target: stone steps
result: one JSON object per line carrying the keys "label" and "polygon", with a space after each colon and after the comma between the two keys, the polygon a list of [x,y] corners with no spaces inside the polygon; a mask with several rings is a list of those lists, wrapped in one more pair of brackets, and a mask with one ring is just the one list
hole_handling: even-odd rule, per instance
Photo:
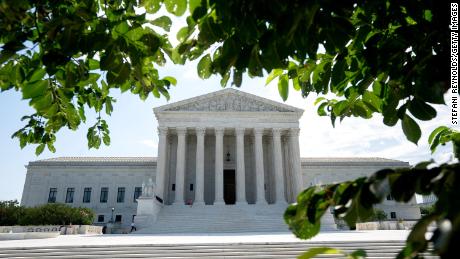
{"label": "stone steps", "polygon": [[[308,249],[312,247],[327,246],[337,248],[345,252],[350,252],[360,249],[365,249],[369,258],[394,258],[404,245],[404,241],[375,241],[371,242],[353,241],[348,242],[307,242],[249,243],[201,244],[179,244],[157,245],[118,245],[96,246],[83,245],[77,246],[30,247],[10,248],[0,250],[0,258],[113,258],[218,258],[294,258],[300,255]],[[343,255],[319,255],[318,258],[343,258]],[[439,258],[427,254],[425,258]]]}
{"label": "stone steps", "polygon": [[226,233],[249,232],[287,232],[289,227],[284,223],[283,216],[286,205],[196,205],[192,206],[182,205],[165,205],[160,211],[156,222],[145,228],[139,228],[138,233],[151,233],[155,234],[168,233]]}

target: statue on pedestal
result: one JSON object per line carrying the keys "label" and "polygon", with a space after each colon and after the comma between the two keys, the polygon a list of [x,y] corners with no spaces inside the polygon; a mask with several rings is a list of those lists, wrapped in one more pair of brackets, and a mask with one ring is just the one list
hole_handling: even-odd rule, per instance
{"label": "statue on pedestal", "polygon": [[155,191],[156,187],[151,178],[150,177],[146,185],[144,181],[142,184],[142,196],[145,197],[154,197],[155,193]]}

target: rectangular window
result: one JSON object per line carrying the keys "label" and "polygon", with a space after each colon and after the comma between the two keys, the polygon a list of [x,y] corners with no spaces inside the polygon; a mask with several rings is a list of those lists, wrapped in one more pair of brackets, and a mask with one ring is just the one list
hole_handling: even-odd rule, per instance
{"label": "rectangular window", "polygon": [[122,215],[116,215],[115,222],[121,222],[122,220]]}
{"label": "rectangular window", "polygon": [[118,188],[117,199],[117,203],[123,203],[124,201],[125,191],[125,187],[120,187]]}
{"label": "rectangular window", "polygon": [[88,187],[86,187],[85,189],[84,187],[83,203],[90,203],[91,197],[91,192],[92,188]]}
{"label": "rectangular window", "polygon": [[105,219],[104,215],[98,215],[98,222],[104,222]]}
{"label": "rectangular window", "polygon": [[391,212],[390,215],[391,219],[396,219],[396,212]]}
{"label": "rectangular window", "polygon": [[175,184],[172,184],[172,191],[175,191]]}
{"label": "rectangular window", "polygon": [[135,187],[134,194],[134,196],[133,201],[136,202],[137,202],[137,199],[141,196],[142,192],[142,187]]}
{"label": "rectangular window", "polygon": [[193,191],[193,186],[194,188],[193,184],[190,184],[190,191]]}
{"label": "rectangular window", "polygon": [[107,203],[108,197],[108,187],[103,187],[101,188],[100,199],[100,203]]}
{"label": "rectangular window", "polygon": [[67,188],[67,190],[65,202],[68,203],[73,203],[74,198],[74,194],[75,188]]}
{"label": "rectangular window", "polygon": [[50,188],[48,200],[48,203],[55,203],[56,201],[57,192],[57,188]]}

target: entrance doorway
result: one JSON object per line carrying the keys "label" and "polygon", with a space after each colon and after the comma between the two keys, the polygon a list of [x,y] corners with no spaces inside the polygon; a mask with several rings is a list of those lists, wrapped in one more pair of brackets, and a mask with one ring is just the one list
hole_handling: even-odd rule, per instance
{"label": "entrance doorway", "polygon": [[236,191],[235,170],[224,170],[224,198],[225,204],[235,204],[236,198]]}

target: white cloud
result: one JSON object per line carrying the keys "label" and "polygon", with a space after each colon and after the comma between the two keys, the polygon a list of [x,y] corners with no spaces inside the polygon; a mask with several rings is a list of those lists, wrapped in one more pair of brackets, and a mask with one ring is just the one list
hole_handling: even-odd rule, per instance
{"label": "white cloud", "polygon": [[158,146],[158,142],[156,140],[152,139],[142,139],[144,140],[140,140],[139,143],[148,147],[154,148],[154,150],[156,150]]}
{"label": "white cloud", "polygon": [[200,78],[198,76],[196,68],[192,67],[187,67],[184,72],[182,76],[184,79],[189,80],[200,80]]}

